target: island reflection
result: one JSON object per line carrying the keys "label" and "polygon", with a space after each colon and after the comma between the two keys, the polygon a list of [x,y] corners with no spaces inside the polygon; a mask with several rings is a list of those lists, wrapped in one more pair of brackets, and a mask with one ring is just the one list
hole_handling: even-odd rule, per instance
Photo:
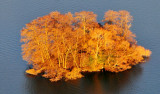
{"label": "island reflection", "polygon": [[26,75],[26,79],[27,79],[25,83],[26,89],[27,94],[112,94],[119,93],[119,91],[127,86],[131,86],[128,84],[131,84],[135,82],[139,77],[142,73],[143,70],[141,66],[139,65],[137,65],[132,68],[132,69],[119,73],[103,72],[89,73],[83,74],[86,75],[82,78],[74,80],[69,80],[67,81],[61,80],[57,82],[53,82],[51,83],[48,79],[44,78],[40,77],[42,76],[31,77],[28,75]]}

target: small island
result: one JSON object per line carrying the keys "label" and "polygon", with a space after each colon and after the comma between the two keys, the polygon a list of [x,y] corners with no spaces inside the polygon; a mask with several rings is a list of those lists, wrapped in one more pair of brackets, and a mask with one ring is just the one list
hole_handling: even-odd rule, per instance
{"label": "small island", "polygon": [[97,15],[89,11],[85,11],[77,12],[73,14],[69,12],[65,14],[61,14],[61,13],[57,11],[49,13],[49,14],[42,17],[38,17],[37,19],[33,20],[24,27],[21,31],[21,42],[23,42],[22,49],[22,56],[24,60],[28,62],[29,65],[32,65],[31,69],[26,70],[26,73],[33,75],[41,74],[43,77],[48,78],[52,81],[57,81],[63,79],[67,80],[71,79],[75,79],[83,77],[82,72],[95,72],[103,70],[113,72],[121,72],[131,68],[133,66],[140,63],[145,61],[145,58],[151,56],[151,51],[141,46],[137,45],[137,41],[135,39],[136,35],[132,33],[130,29],[131,23],[133,19],[129,12],[124,10],[116,11],[110,10],[105,13],[103,21],[104,25],[100,24],[96,20]]}

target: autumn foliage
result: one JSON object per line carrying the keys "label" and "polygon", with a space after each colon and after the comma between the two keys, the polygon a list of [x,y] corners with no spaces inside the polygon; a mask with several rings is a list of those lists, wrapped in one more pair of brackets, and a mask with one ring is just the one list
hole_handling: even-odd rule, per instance
{"label": "autumn foliage", "polygon": [[144,57],[150,57],[151,51],[146,49],[143,47],[137,45],[137,41],[134,39],[135,35],[130,31],[131,23],[133,19],[129,12],[124,10],[118,11],[114,11],[110,10],[105,13],[103,21],[106,24],[100,25],[96,20],[97,15],[92,12],[87,11],[77,12],[74,15],[69,12],[65,14],[60,14],[62,13],[56,11],[42,17],[39,17],[27,24],[21,31],[21,42],[23,42],[22,49],[22,53],[23,59],[33,66],[32,69],[25,70],[27,74],[37,75],[41,73],[43,77],[48,78],[52,81],[57,81],[63,78],[68,79],[72,79],[81,78],[83,75],[80,73],[88,71],[87,72],[99,71],[103,69],[107,71],[116,72],[120,72],[131,68],[132,66],[144,61]]}

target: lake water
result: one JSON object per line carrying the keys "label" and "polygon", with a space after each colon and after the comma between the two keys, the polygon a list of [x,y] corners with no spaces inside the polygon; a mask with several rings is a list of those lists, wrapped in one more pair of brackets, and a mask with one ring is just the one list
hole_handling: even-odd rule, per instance
{"label": "lake water", "polygon": [[[160,94],[160,27],[160,0],[0,0],[0,94]],[[138,65],[134,67],[130,70],[120,73],[112,73],[108,72],[92,73],[85,74],[85,77],[80,79],[69,81],[61,81],[52,83],[46,79],[39,77],[32,77],[24,73],[27,67],[27,62],[23,61],[21,55],[20,31],[25,24],[36,18],[47,14],[53,11],[58,11],[62,13],[65,13],[69,11],[73,13],[76,12],[85,10],[86,11],[92,11],[98,15],[98,23],[103,19],[104,12],[110,9],[113,10],[126,10],[130,12],[134,19],[131,30],[138,36],[136,38],[139,44],[151,50],[152,54],[148,62],[144,64]]]}

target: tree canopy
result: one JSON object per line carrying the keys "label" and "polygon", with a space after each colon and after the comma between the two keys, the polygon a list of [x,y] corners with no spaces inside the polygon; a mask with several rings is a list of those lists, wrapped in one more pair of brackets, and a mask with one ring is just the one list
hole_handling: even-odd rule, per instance
{"label": "tree canopy", "polygon": [[141,62],[145,62],[144,57],[150,57],[151,51],[141,46],[137,45],[137,41],[133,38],[137,37],[130,31],[131,23],[133,19],[129,12],[124,10],[116,11],[110,10],[105,13],[103,21],[106,24],[100,25],[96,20],[97,15],[92,12],[88,11],[77,12],[73,14],[69,12],[65,14],[61,14],[60,12],[56,11],[42,17],[37,17],[39,18],[33,20],[24,27],[21,31],[21,42],[23,42],[22,49],[22,55],[23,59],[33,66],[32,69],[26,70],[26,73],[34,75],[41,73],[43,77],[48,78],[52,81],[57,81],[63,78],[68,79],[75,79],[83,77],[82,72],[90,72],[99,71],[103,69],[107,71],[115,72],[119,72],[124,71]]}

